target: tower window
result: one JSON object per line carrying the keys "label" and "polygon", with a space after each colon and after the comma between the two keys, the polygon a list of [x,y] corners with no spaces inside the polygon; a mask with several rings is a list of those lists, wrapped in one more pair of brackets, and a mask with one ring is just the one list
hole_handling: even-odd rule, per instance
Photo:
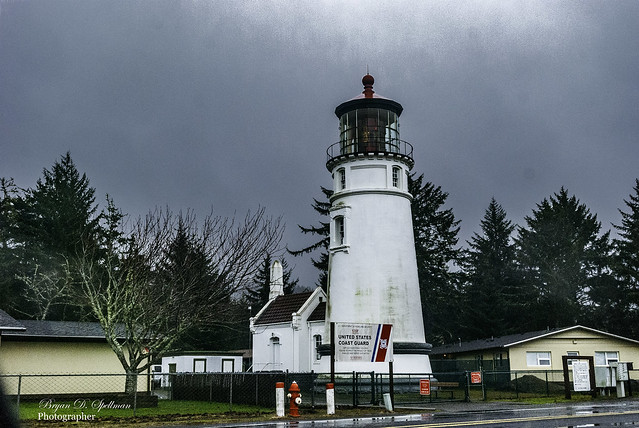
{"label": "tower window", "polygon": [[400,168],[395,166],[395,167],[392,168],[392,186],[395,187],[399,188],[400,186],[400,173],[401,169]]}
{"label": "tower window", "polygon": [[322,343],[322,336],[320,335],[316,335],[314,336],[315,350],[315,359],[320,361],[321,357],[319,350]]}
{"label": "tower window", "polygon": [[340,168],[338,171],[338,189],[341,190],[345,189],[346,187],[346,177],[345,170],[344,168]]}
{"label": "tower window", "polygon": [[344,245],[345,239],[344,241],[345,236],[344,217],[342,216],[337,216],[334,221],[335,227],[335,239],[336,245],[341,246],[339,245]]}

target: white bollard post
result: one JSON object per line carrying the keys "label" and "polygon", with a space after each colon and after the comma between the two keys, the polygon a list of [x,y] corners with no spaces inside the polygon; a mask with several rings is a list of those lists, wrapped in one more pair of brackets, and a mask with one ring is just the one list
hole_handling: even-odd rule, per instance
{"label": "white bollard post", "polygon": [[326,386],[326,392],[327,414],[330,415],[334,415],[335,413],[335,405],[334,384],[332,383],[327,383]]}
{"label": "white bollard post", "polygon": [[383,400],[386,408],[389,412],[393,412],[393,407],[390,393],[384,393],[383,396]]}
{"label": "white bollard post", "polygon": [[276,382],[276,417],[285,417],[285,411],[284,390],[284,382]]}

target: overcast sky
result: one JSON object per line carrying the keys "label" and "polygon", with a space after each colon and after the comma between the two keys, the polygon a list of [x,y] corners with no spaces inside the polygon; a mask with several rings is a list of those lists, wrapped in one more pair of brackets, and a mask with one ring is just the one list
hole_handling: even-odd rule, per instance
{"label": "overcast sky", "polygon": [[[157,206],[178,210],[192,207],[201,217],[210,211],[226,216],[264,205],[272,216],[282,215],[287,226],[284,243],[295,249],[312,241],[298,232],[296,224],[316,224],[319,219],[310,204],[331,181],[325,165],[327,147],[339,139],[334,107],[360,93],[367,64],[375,80],[375,92],[402,103],[401,138],[414,146],[415,170],[450,194],[447,205],[462,222],[461,243],[479,230],[479,223],[492,196],[503,206],[511,220],[522,226],[535,205],[564,186],[590,208],[607,230],[620,221],[619,213],[639,176],[639,1],[339,1],[288,2],[278,1],[0,0],[0,176],[13,177],[19,186],[28,187],[65,152],[69,150],[79,170],[87,174],[102,206],[107,192],[124,212],[137,216]],[[312,286],[317,277],[308,260],[287,257],[305,286]]]}

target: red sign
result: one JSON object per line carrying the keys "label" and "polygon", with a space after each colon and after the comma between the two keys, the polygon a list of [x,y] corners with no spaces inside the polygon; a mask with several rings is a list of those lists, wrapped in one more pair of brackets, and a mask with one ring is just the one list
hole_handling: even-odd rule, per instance
{"label": "red sign", "polygon": [[430,389],[430,379],[420,379],[420,395],[429,395],[431,394]]}
{"label": "red sign", "polygon": [[390,345],[390,337],[392,329],[392,324],[380,324],[378,327],[377,337],[376,337],[374,354],[372,358],[372,362],[379,362],[392,361],[392,355],[390,359],[387,359],[387,355],[388,349]]}
{"label": "red sign", "polygon": [[480,384],[482,383],[481,372],[477,371],[478,372],[471,372],[471,383],[474,384]]}

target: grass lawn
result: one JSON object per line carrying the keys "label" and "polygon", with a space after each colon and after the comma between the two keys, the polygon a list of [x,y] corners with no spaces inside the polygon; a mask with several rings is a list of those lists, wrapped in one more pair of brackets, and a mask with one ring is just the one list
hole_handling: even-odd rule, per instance
{"label": "grass lawn", "polygon": [[[236,404],[230,407],[228,403],[212,403],[197,401],[180,401],[160,400],[157,407],[135,409],[135,419],[132,407],[118,408],[112,408],[108,402],[93,401],[89,400],[83,401],[79,400],[75,402],[21,402],[19,411],[20,419],[24,422],[34,422],[38,421],[51,423],[57,421],[64,423],[62,415],[75,415],[90,421],[100,421],[130,419],[145,420],[166,420],[168,415],[172,417],[188,415],[222,415],[225,420],[230,416],[248,416],[263,417],[269,414],[274,414],[274,409],[250,405],[242,405]],[[67,422],[73,421],[73,417],[66,416]]]}

